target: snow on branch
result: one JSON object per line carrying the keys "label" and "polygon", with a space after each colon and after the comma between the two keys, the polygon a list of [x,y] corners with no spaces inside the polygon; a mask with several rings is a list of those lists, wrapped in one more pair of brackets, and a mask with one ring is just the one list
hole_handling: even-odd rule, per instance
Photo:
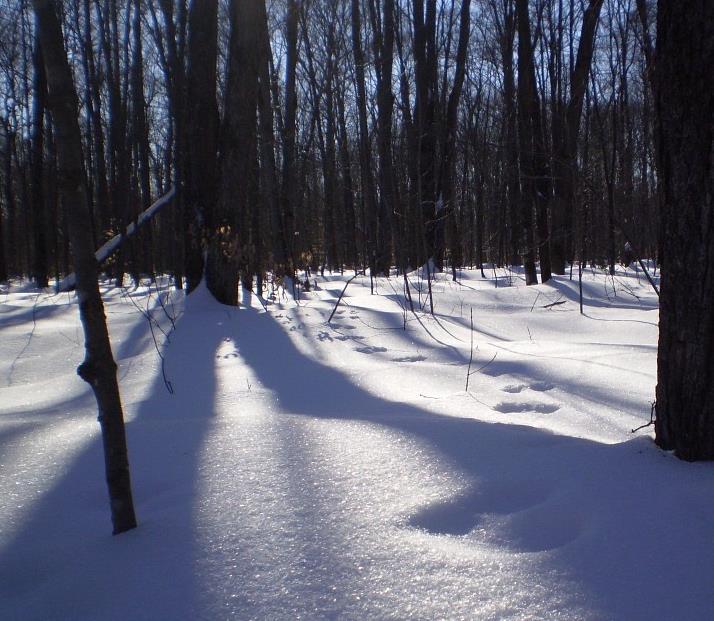
{"label": "snow on branch", "polygon": [[[173,199],[175,195],[175,188],[171,188],[167,193],[158,199],[149,207],[140,214],[135,221],[131,222],[127,227],[125,232],[117,234],[101,246],[95,253],[96,260],[100,265],[108,259],[127,240],[135,235],[140,227],[149,221]],[[69,291],[74,289],[76,284],[76,279],[74,271],[60,281],[57,287],[57,293]]]}

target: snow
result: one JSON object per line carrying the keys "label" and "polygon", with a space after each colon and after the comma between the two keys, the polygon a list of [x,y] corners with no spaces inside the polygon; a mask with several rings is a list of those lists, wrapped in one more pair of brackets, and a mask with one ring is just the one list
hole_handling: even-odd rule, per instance
{"label": "snow", "polygon": [[[653,446],[651,427],[630,433],[649,419],[656,377],[657,297],[641,274],[631,269],[612,278],[591,269],[584,272],[585,316],[579,314],[577,281],[557,276],[552,283],[525,288],[521,273],[499,271],[461,271],[458,284],[442,273],[433,285],[435,316],[427,314],[426,286],[417,273],[409,275],[417,314],[405,313],[402,278],[378,278],[375,296],[366,277],[352,280],[330,324],[326,322],[350,274],[315,277],[318,287],[297,300],[279,294],[271,304],[245,291],[239,309],[218,305],[202,286],[185,301],[181,292],[146,284],[134,290],[103,289],[125,409],[138,529],[112,538],[102,468],[101,445],[93,398],[75,371],[84,353],[75,295],[55,295],[14,284],[0,296],[0,620],[187,619],[706,619],[714,611],[713,465],[683,463]],[[465,389],[471,342],[470,311],[474,321],[474,353],[468,394]],[[147,313],[164,360],[167,389]]]}

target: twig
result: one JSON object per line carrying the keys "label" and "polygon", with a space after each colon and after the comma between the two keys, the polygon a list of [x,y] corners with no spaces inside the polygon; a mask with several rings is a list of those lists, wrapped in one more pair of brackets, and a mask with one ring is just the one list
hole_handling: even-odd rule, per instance
{"label": "twig", "polygon": [[656,401],[653,401],[651,405],[650,421],[636,428],[631,430],[631,433],[634,433],[640,430],[648,427],[655,424]]}
{"label": "twig", "polygon": [[348,286],[357,276],[357,271],[346,283],[344,287],[328,319],[327,323],[329,323],[333,317]]}
{"label": "twig", "polygon": [[36,330],[37,322],[37,307],[41,293],[40,291],[35,298],[33,305],[32,315],[33,325],[27,341],[20,352],[18,354],[13,361],[11,365],[7,376],[8,380],[8,385],[12,385],[12,377],[14,373],[17,362],[18,362],[28,349],[33,339]]}
{"label": "twig", "polygon": [[561,300],[545,305],[543,305],[542,308],[550,308],[559,305],[565,304],[568,301],[566,300]]}
{"label": "twig", "polygon": [[471,307],[470,312],[470,325],[471,329],[470,350],[470,355],[467,373],[465,391],[468,392],[470,375],[471,375],[471,367],[473,359],[473,311]]}
{"label": "twig", "polygon": [[532,312],[540,296],[541,292],[538,292],[536,298],[535,298],[530,310],[530,312]]}
{"label": "twig", "polygon": [[496,358],[498,354],[498,352],[496,352],[490,361],[477,369],[476,369],[470,374],[474,374],[479,372],[486,368],[492,363],[493,363]]}

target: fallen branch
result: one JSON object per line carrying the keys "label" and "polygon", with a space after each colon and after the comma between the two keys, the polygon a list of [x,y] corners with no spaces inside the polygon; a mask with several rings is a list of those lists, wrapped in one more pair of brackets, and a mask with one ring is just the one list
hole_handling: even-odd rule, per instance
{"label": "fallen branch", "polygon": [[[169,192],[157,200],[148,208],[139,215],[136,220],[130,223],[126,228],[124,233],[117,234],[100,247],[95,253],[95,257],[99,266],[103,263],[113,254],[117,251],[124,242],[136,235],[140,227],[148,222],[174,198],[175,194],[175,188],[172,188]],[[74,272],[68,275],[59,282],[56,289],[57,293],[70,291],[74,289],[76,285],[76,277]]]}
{"label": "fallen branch", "polygon": [[568,301],[566,300],[561,300],[545,305],[543,305],[542,308],[550,308],[559,305],[565,304]]}

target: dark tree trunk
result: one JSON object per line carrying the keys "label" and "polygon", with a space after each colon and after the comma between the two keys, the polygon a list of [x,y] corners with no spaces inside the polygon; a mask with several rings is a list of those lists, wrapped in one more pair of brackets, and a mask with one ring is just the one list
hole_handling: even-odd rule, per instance
{"label": "dark tree trunk", "polygon": [[448,98],[443,139],[441,167],[438,194],[444,205],[453,278],[456,280],[456,269],[462,266],[461,240],[458,234],[457,219],[458,212],[455,205],[454,172],[456,160],[456,136],[458,120],[458,112],[466,71],[466,59],[468,43],[470,32],[470,12],[471,4],[470,0],[462,0],[460,15],[460,25],[453,85]]}
{"label": "dark tree trunk", "polygon": [[92,26],[90,0],[84,0],[83,49],[83,61],[86,84],[86,102],[87,112],[92,134],[92,161],[94,168],[92,172],[95,185],[95,223],[98,228],[99,240],[110,230],[111,210],[107,177],[105,144],[101,118],[102,103],[101,98],[101,81],[98,77],[92,35]]}
{"label": "dark tree trunk", "polygon": [[[270,68],[272,53],[267,14],[265,3],[261,1],[256,3],[258,14],[258,99],[260,150],[260,173],[261,195],[268,212],[272,238],[271,247],[274,265],[280,266],[279,272],[286,273],[288,254],[283,220],[281,211],[275,154],[274,118],[271,95]],[[263,236],[259,230],[261,226],[261,210],[257,202],[253,202],[253,226],[255,233],[254,242],[256,257],[254,272],[258,277],[259,284],[266,267]]]}
{"label": "dark tree trunk", "polygon": [[[8,274],[5,250],[6,248],[4,232],[4,226],[2,213],[0,211],[0,282],[8,281]],[[11,181],[11,177],[6,175],[4,178],[4,182],[5,188],[3,189],[3,193],[7,199],[7,189]]]}
{"label": "dark tree trunk", "polygon": [[521,190],[521,220],[524,233],[525,252],[524,261],[526,285],[538,284],[535,263],[535,247],[533,225],[533,215],[536,209],[538,188],[536,184],[536,131],[534,114],[539,116],[539,103],[536,88],[532,44],[530,37],[530,22],[527,0],[516,0],[516,15],[518,34],[518,118]]}
{"label": "dark tree trunk", "polygon": [[657,101],[658,159],[662,204],[662,258],[658,360],[656,439],[659,446],[686,460],[714,460],[714,93],[711,82],[711,71],[714,64],[714,3],[705,1],[659,0],[658,7],[655,79]]}
{"label": "dark tree trunk", "polygon": [[352,166],[349,149],[345,114],[344,95],[339,88],[336,97],[338,110],[339,130],[339,145],[341,169],[341,179],[343,200],[342,205],[345,225],[344,238],[345,247],[344,251],[345,261],[349,267],[357,269],[358,259],[355,232],[355,217],[352,174]]}
{"label": "dark tree trunk", "polygon": [[[134,13],[133,30],[134,52],[131,75],[132,107],[132,125],[133,147],[135,154],[135,174],[138,178],[138,186],[140,198],[140,203],[134,213],[134,218],[151,204],[149,128],[146,113],[146,101],[144,95],[144,70],[142,24],[142,0],[134,0]],[[154,272],[152,252],[152,224],[148,223],[142,232],[142,237],[138,240],[142,255],[140,265],[142,271],[150,273]]]}
{"label": "dark tree trunk", "polygon": [[48,287],[48,274],[49,270],[47,252],[44,183],[44,124],[46,101],[46,78],[39,39],[37,39],[33,56],[34,74],[34,84],[32,158],[32,171],[31,178],[32,190],[33,242],[33,251],[32,276],[38,288]]}
{"label": "dark tree trunk", "polygon": [[508,240],[509,260],[512,265],[521,265],[523,261],[520,254],[522,246],[522,227],[519,207],[520,203],[520,194],[517,131],[517,113],[515,105],[516,92],[513,59],[516,24],[515,15],[512,7],[509,5],[505,7],[505,14],[502,29],[500,33],[500,46],[503,68],[503,86],[505,137],[505,186],[507,194],[508,216]]}
{"label": "dark tree trunk", "polygon": [[413,0],[412,6],[413,20],[413,50],[415,69],[414,128],[416,132],[416,147],[411,155],[418,161],[413,167],[417,177],[411,181],[417,189],[418,201],[422,213],[427,260],[434,259],[437,268],[441,270],[443,262],[443,239],[440,219],[442,214],[437,213],[438,198],[436,194],[436,121],[438,88],[437,81],[436,20],[436,0],[421,0]]}
{"label": "dark tree trunk", "polygon": [[187,133],[188,141],[184,148],[189,149],[186,185],[185,240],[185,272],[188,282],[187,289],[189,293],[198,285],[203,274],[203,242],[205,231],[212,228],[217,199],[217,161],[218,113],[216,97],[217,27],[217,0],[192,0],[189,11],[188,74],[187,78],[188,92],[188,116]]}
{"label": "dark tree trunk", "polygon": [[33,0],[47,78],[49,96],[48,105],[55,127],[61,188],[68,224],[76,275],[80,312],[85,338],[85,359],[78,370],[79,375],[91,385],[97,402],[104,446],[106,475],[109,492],[114,535],[133,528],[137,525],[132,498],[123,414],[116,373],[116,364],[113,358],[98,282],[97,266],[89,221],[89,212],[84,177],[81,137],[78,121],[77,97],[63,42],[62,34],[54,3],[49,0]]}
{"label": "dark tree trunk", "polygon": [[224,304],[235,305],[238,300],[238,278],[242,276],[244,286],[251,288],[253,275],[254,253],[251,249],[251,222],[250,217],[252,206],[257,200],[257,182],[256,172],[257,148],[256,113],[258,102],[258,17],[256,2],[233,0],[230,5],[230,37],[224,106],[225,115],[221,133],[222,173],[219,203],[215,218],[214,242],[209,251],[209,263],[207,273],[214,296]]}
{"label": "dark tree trunk", "polygon": [[371,163],[369,135],[368,131],[365,74],[364,68],[365,64],[364,54],[361,42],[362,38],[360,4],[359,0],[351,0],[351,25],[353,52],[355,67],[357,94],[357,105],[359,128],[359,153],[362,201],[364,217],[362,223],[365,231],[367,246],[365,259],[374,272],[375,266],[375,206],[376,202]]}
{"label": "dark tree trunk", "polygon": [[285,109],[283,124],[283,136],[281,202],[283,216],[287,261],[283,269],[288,275],[292,276],[296,268],[294,246],[296,193],[297,189],[297,182],[295,173],[296,163],[295,143],[296,139],[296,123],[297,103],[296,80],[298,25],[299,10],[296,0],[288,0],[286,20],[286,42]]}
{"label": "dark tree trunk", "polygon": [[596,33],[603,0],[590,0],[584,14],[576,60],[570,78],[570,97],[565,112],[565,117],[559,142],[555,144],[554,197],[552,206],[551,261],[553,272],[557,274],[564,274],[566,260],[572,259],[572,225],[577,173],[577,144],[580,128],[583,104],[591,66]]}
{"label": "dark tree trunk", "polygon": [[378,61],[376,96],[378,108],[378,140],[380,195],[378,206],[376,238],[376,269],[378,273],[389,274],[392,256],[392,216],[396,207],[396,189],[392,153],[392,126],[394,99],[392,88],[392,79],[394,55],[395,23],[395,11],[394,0],[385,0],[383,4],[382,31],[378,29],[377,8],[372,0],[370,5],[373,16],[374,30],[374,48]]}

